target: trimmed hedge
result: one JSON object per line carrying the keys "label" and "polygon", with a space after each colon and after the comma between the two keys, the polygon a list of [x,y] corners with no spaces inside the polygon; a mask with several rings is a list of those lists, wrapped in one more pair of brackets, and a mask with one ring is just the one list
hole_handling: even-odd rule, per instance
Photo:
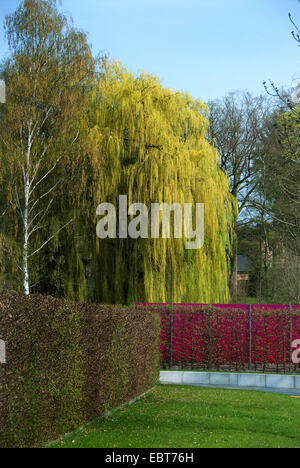
{"label": "trimmed hedge", "polygon": [[4,292],[0,294],[0,338],[6,342],[7,356],[7,364],[0,364],[0,447],[36,447],[56,438],[101,415],[107,410],[122,404],[143,393],[155,384],[159,375],[159,318],[145,310],[132,310],[128,308],[75,303],[70,301],[35,295],[28,298],[17,294]]}

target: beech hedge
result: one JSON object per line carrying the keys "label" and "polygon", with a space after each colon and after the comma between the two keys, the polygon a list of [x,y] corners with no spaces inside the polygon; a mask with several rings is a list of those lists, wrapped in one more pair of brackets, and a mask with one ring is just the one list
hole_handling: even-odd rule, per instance
{"label": "beech hedge", "polygon": [[129,308],[75,303],[67,300],[35,295],[27,297],[14,293],[2,292],[0,296],[0,339],[6,343],[6,364],[0,364],[0,447],[38,447],[102,415],[108,410],[127,402],[145,392],[157,382],[159,375],[159,342],[160,324],[158,315],[145,310],[134,310]]}

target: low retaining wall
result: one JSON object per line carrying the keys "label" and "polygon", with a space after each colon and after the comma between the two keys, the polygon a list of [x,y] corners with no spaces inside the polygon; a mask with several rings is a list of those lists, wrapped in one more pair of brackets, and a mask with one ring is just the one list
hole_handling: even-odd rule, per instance
{"label": "low retaining wall", "polygon": [[160,376],[160,383],[167,384],[196,385],[211,385],[223,387],[249,387],[260,388],[285,389],[296,389],[300,390],[300,376],[289,375],[267,374],[227,373],[201,372],[166,371],[161,371]]}

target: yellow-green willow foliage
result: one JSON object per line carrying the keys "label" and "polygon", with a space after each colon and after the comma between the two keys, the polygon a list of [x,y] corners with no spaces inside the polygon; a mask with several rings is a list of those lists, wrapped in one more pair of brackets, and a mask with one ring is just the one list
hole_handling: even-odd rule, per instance
{"label": "yellow-green willow foliage", "polygon": [[150,211],[150,203],[205,203],[205,243],[202,249],[189,251],[185,249],[185,239],[156,239],[98,240],[95,262],[96,268],[96,300],[121,303],[136,301],[163,302],[224,302],[229,301],[227,257],[230,247],[231,222],[236,205],[229,192],[227,176],[218,167],[218,155],[206,139],[207,122],[205,105],[189,95],[164,89],[156,77],[144,73],[136,77],[119,64],[103,61],[99,81],[92,94],[90,110],[90,137],[92,146],[97,151],[102,170],[98,203],[111,202],[117,207],[119,195],[128,195],[128,203],[144,203]]}

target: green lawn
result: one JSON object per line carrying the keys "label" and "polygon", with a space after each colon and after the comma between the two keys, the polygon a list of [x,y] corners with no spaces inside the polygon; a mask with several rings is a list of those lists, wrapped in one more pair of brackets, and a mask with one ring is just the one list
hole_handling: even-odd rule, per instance
{"label": "green lawn", "polygon": [[197,387],[159,385],[142,399],[132,405],[116,411],[113,415],[105,419],[99,419],[48,447],[77,448],[213,448],[300,448],[300,400],[283,395],[252,391],[226,390]]}

